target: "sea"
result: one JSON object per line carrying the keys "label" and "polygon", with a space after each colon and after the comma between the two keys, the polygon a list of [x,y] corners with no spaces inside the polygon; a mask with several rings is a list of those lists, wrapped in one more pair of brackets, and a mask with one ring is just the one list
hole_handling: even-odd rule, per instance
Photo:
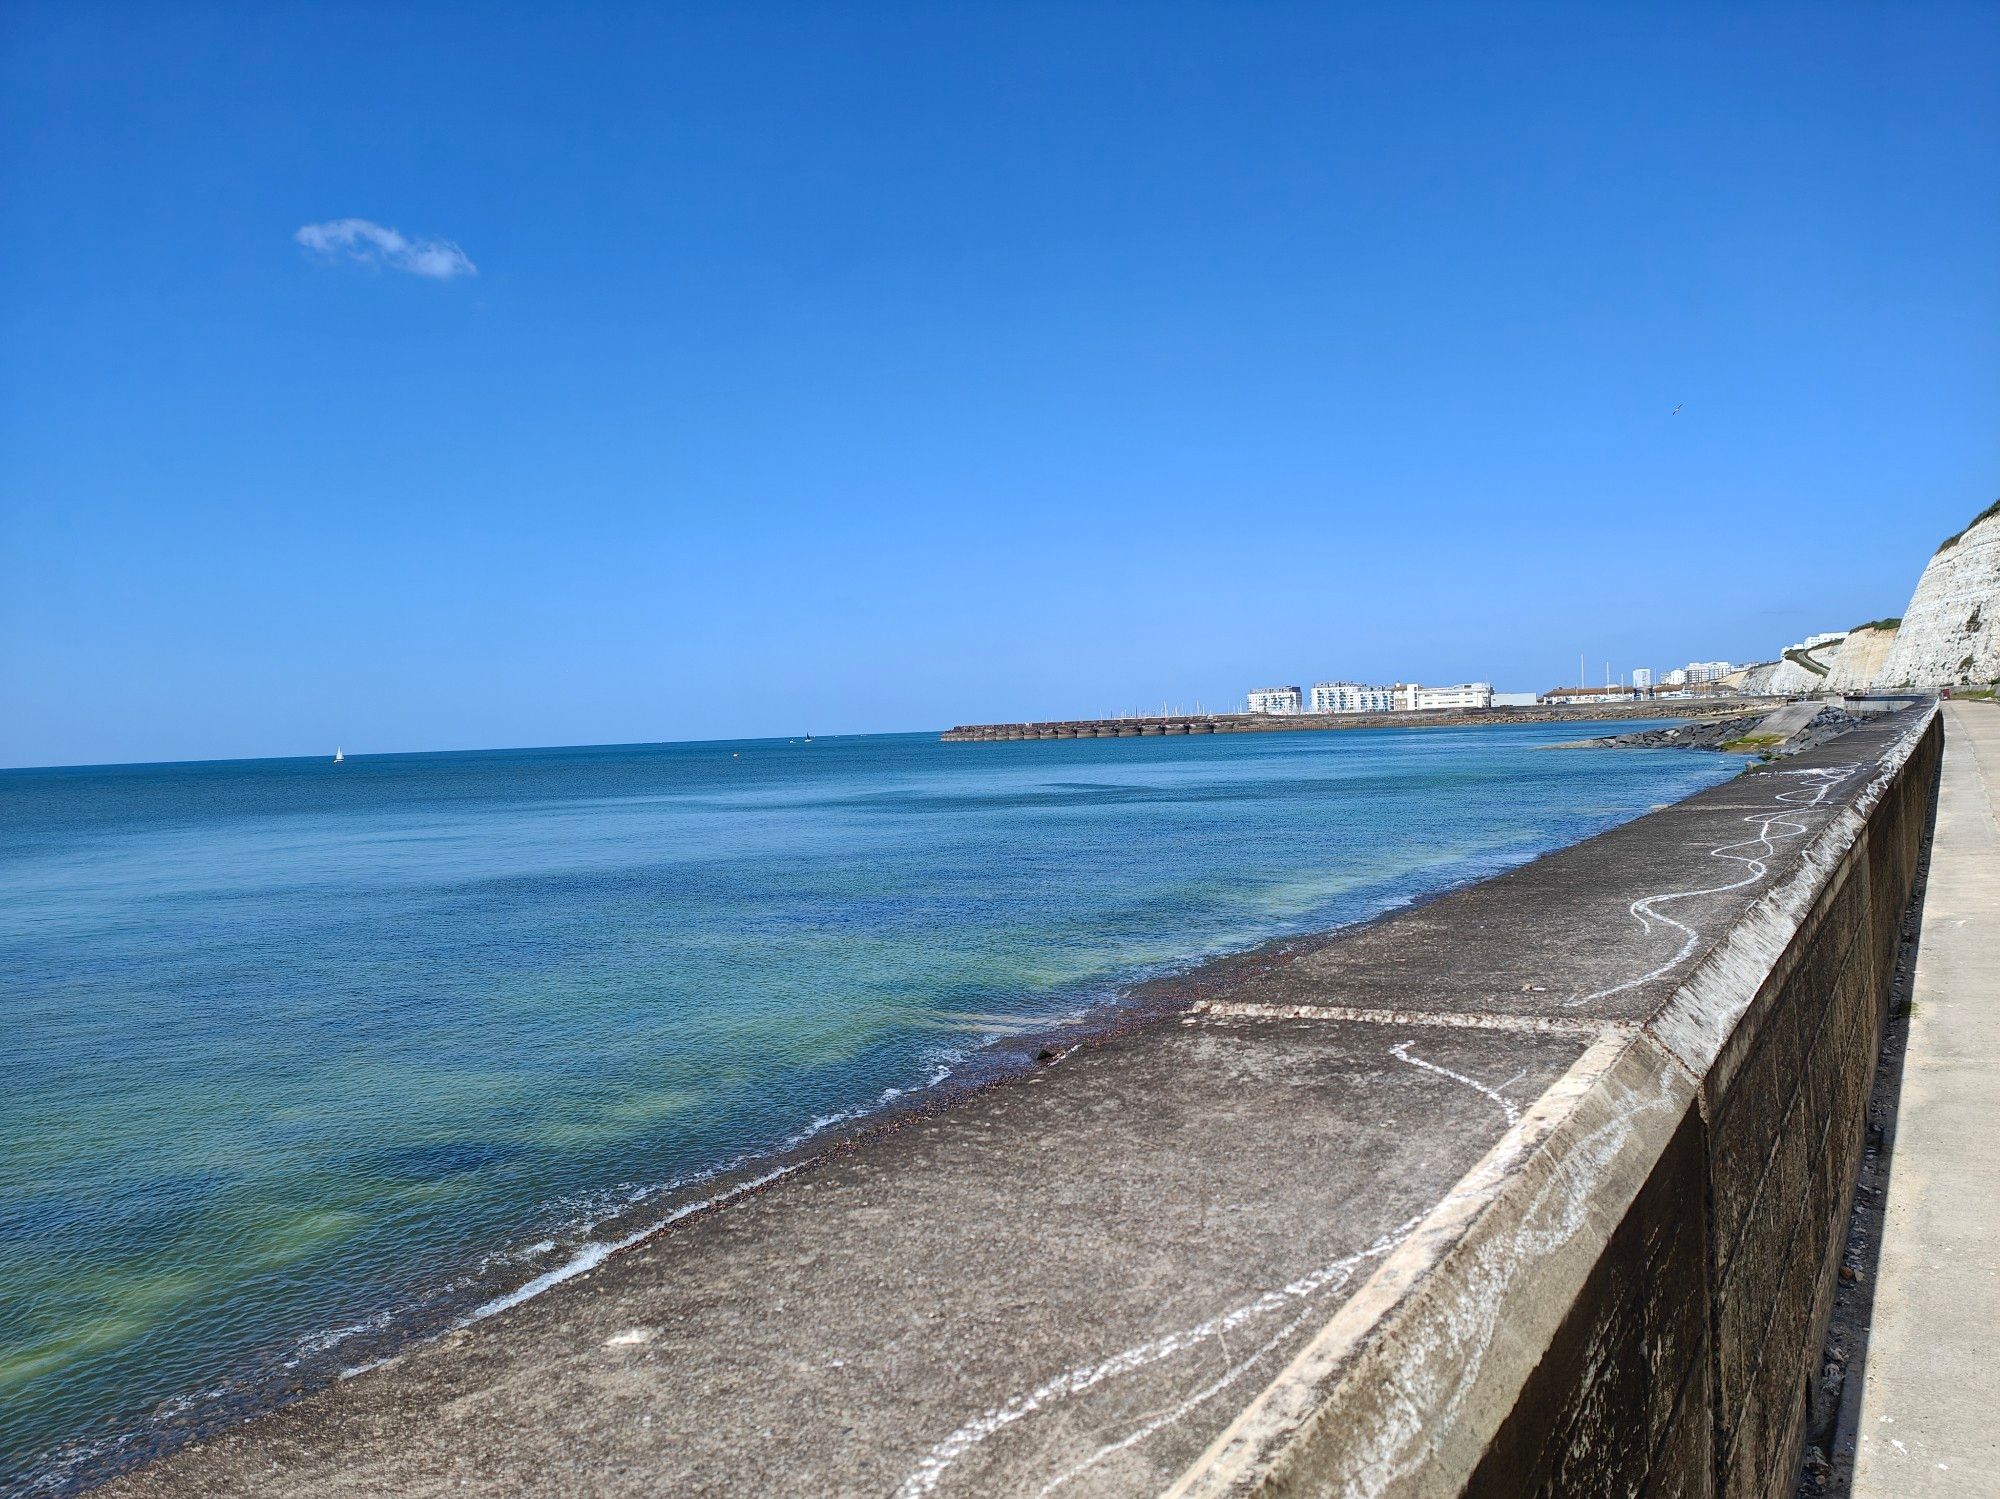
{"label": "sea", "polygon": [[0,1494],[61,1494],[554,1283],[731,1180],[960,1084],[1020,1038],[1115,1016],[1137,986],[1270,941],[1358,922],[1512,867],[1736,774],[1736,759],[1697,751],[1546,748],[1601,729],[1576,723],[953,745],[924,734],[0,771]]}

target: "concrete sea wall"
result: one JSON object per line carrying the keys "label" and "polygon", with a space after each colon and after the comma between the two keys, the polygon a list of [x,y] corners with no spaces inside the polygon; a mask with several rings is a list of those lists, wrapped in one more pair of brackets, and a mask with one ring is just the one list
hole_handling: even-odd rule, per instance
{"label": "concrete sea wall", "polygon": [[1896,944],[1940,774],[1942,727],[1933,711],[1870,770],[1868,784],[1820,828],[1795,867],[1747,909],[1649,1019],[1605,1028],[1597,1041],[1173,1486],[1173,1495],[1787,1495],[1796,1489],[1808,1382],[1830,1306]]}
{"label": "concrete sea wall", "polygon": [[1118,1025],[1019,1038],[1016,1069],[703,1187],[666,1225],[548,1290],[126,1475],[110,1493],[194,1499],[230,1496],[577,1492],[640,1499],[661,1493],[1121,1499],[1130,1495],[1779,1495],[1792,1489],[1804,1427],[1805,1389],[1829,1298],[1891,959],[1939,769],[1937,713],[1926,701],[1377,922],[1275,945],[1162,980]]}

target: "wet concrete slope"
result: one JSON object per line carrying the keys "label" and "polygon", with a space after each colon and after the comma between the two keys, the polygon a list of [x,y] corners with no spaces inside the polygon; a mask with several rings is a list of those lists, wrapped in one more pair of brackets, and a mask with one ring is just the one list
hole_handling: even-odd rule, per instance
{"label": "wet concrete slope", "polygon": [[928,1494],[1776,1492],[1795,1454],[1800,1377],[1823,1311],[1891,944],[1936,770],[1929,710],[1889,718],[1507,875],[1325,944],[1200,979],[1187,1010],[942,1109],[875,1130],[651,1238],[571,1283],[120,1480],[121,1494]]}

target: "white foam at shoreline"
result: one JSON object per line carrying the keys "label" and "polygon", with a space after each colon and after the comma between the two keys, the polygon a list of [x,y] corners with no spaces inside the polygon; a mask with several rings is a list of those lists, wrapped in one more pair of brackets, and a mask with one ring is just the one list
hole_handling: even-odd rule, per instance
{"label": "white foam at shoreline", "polygon": [[638,1243],[687,1216],[747,1194],[796,1170],[799,1162],[775,1169],[718,1193],[677,1208],[660,1221],[617,1240],[587,1244],[566,1263],[537,1276],[515,1290],[491,1300],[474,1309],[459,1325],[481,1320],[523,1302],[563,1282],[591,1270],[613,1254]]}
{"label": "white foam at shoreline", "polygon": [[[618,1239],[589,1243],[563,1264],[530,1279],[521,1286],[481,1304],[456,1325],[465,1326],[519,1304],[592,1269],[612,1255],[634,1245],[693,1214],[733,1200],[795,1171],[802,1162],[795,1162],[777,1168],[725,1190],[683,1205],[659,1220]],[[963,1061],[963,1054],[953,1053],[950,1061],[937,1063],[924,1081],[907,1087],[891,1086],[866,1103],[817,1118],[763,1154],[786,1154],[834,1126],[874,1114],[898,1098],[925,1092],[949,1079],[954,1061]],[[636,1203],[649,1194],[640,1194],[631,1200]],[[724,1167],[716,1175],[732,1168]]]}

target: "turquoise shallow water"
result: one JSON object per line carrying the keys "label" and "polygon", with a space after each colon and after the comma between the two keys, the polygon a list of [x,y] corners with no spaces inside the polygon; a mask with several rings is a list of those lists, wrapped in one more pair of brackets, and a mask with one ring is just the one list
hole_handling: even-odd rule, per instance
{"label": "turquoise shallow water", "polygon": [[1130,982],[1289,933],[1343,924],[1513,865],[1734,774],[1736,761],[1694,752],[1538,751],[1589,730],[1576,725],[956,746],[916,736],[244,762],[0,773],[0,1477],[0,1491],[68,1489],[190,1430],[361,1361],[564,1265],[711,1176],[934,1081],[985,1044],[1110,1002]]}

